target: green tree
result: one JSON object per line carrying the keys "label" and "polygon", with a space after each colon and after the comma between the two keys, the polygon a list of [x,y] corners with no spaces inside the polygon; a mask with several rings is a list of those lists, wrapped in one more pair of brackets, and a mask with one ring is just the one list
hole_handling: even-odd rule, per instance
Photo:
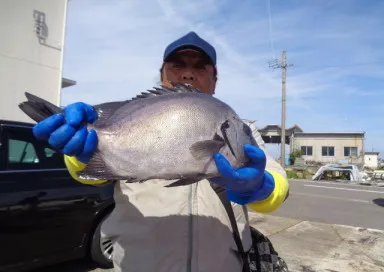
{"label": "green tree", "polygon": [[298,149],[294,150],[294,151],[290,153],[289,158],[290,164],[293,165],[296,159],[297,158],[301,157],[302,153],[303,154],[301,150]]}

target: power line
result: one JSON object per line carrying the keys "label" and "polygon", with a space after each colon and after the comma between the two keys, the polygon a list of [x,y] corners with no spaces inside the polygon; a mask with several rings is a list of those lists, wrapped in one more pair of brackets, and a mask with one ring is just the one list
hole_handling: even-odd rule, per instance
{"label": "power line", "polygon": [[332,68],[345,67],[360,66],[376,64],[383,64],[383,61],[377,61],[373,62],[357,63],[344,64],[336,65],[318,65],[314,66],[302,65],[295,65],[295,67],[304,68]]}

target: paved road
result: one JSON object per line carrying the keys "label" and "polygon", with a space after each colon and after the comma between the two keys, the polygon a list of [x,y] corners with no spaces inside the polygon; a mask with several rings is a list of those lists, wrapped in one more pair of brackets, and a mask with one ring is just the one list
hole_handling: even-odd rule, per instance
{"label": "paved road", "polygon": [[294,180],[290,182],[290,196],[282,207],[277,211],[270,215],[274,215],[318,222],[338,224],[360,227],[380,229],[384,230],[384,188],[361,185],[354,185],[342,183],[318,181],[320,182],[308,181],[298,181]]}

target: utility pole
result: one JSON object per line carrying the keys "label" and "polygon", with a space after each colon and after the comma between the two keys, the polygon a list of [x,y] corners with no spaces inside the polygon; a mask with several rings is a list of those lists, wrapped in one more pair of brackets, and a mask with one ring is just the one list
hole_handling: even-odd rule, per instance
{"label": "utility pole", "polygon": [[282,51],[282,58],[280,64],[277,59],[271,61],[269,67],[273,69],[279,68],[282,69],[282,102],[281,123],[281,159],[280,157],[282,167],[285,167],[285,156],[286,138],[285,134],[286,130],[286,70],[288,66],[293,66],[291,65],[287,65],[286,56],[286,51]]}
{"label": "utility pole", "polygon": [[283,51],[282,56],[282,112],[281,123],[282,121],[281,128],[281,164],[284,169],[285,167],[285,155],[286,139],[285,134],[286,128],[285,130],[286,118],[286,51]]}

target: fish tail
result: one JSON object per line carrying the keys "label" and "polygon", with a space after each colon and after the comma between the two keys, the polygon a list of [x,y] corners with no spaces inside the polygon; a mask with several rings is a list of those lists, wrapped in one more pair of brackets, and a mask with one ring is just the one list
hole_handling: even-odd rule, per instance
{"label": "fish tail", "polygon": [[28,101],[25,101],[19,104],[19,108],[28,116],[32,119],[37,122],[39,122],[55,114],[62,113],[65,111],[61,108],[43,99],[31,94],[27,92],[25,94],[27,98]]}

